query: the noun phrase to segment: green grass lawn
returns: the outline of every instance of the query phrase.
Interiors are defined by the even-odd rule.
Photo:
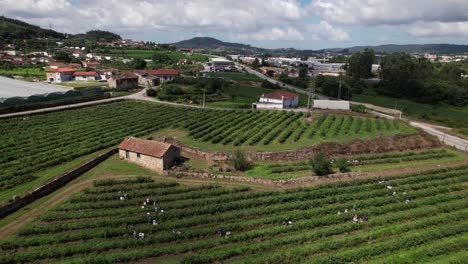
[[[43,80],[46,78],[44,70],[40,67],[36,67],[32,68],[22,68],[4,69],[0,69],[0,75],[11,75],[16,76],[31,77],[35,77],[40,79]]]
[[[358,102],[369,103],[380,106],[394,109],[396,103],[396,108],[403,111],[403,115],[415,119],[427,122],[430,122],[454,128],[456,132],[468,138],[468,106],[460,107],[445,105],[434,105],[418,103],[408,100],[382,96],[378,95],[353,95],[352,100]]]

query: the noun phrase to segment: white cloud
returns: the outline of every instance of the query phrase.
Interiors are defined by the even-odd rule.
[[[328,21],[344,24],[353,24],[376,25],[408,24],[418,21],[430,21],[453,22],[468,21],[468,1],[464,0],[313,0],[308,8],[314,11]]]
[[[65,0],[0,0],[0,9],[4,15],[13,17],[48,27],[49,23],[53,24],[55,29],[59,31],[67,31],[75,33],[97,28],[111,30],[119,32],[141,32],[154,29],[172,31],[184,30],[196,32],[209,30],[223,32],[227,31],[240,33],[249,32],[259,32],[268,28],[281,27],[298,20],[302,18],[304,13],[301,8],[298,0],[281,0],[261,1],[239,0],[234,1],[228,0],[194,0],[190,1],[184,0],[112,0],[106,1],[84,0],[79,1]]]
[[[391,26],[390,29],[399,29],[411,35],[419,37],[446,36],[466,36],[468,17],[468,0],[313,0],[310,4],[307,9],[315,13],[329,23],[349,25],[358,25],[371,26],[386,25]]]
[[[284,28],[285,29],[275,27],[269,30],[265,30],[256,32],[248,33],[242,33],[237,35],[238,38],[243,39],[256,40],[260,41],[267,40],[304,40],[304,37],[302,33],[296,29],[292,27]]]
[[[413,36],[420,37],[437,37],[468,36],[468,22],[416,22],[418,23],[411,24],[404,28],[403,30]]]
[[[318,24],[312,24],[307,26],[308,31],[312,33],[312,38],[315,40],[320,40],[324,39],[334,41],[343,41],[350,40],[351,38],[350,34],[344,30],[333,26],[326,21],[322,21]]]

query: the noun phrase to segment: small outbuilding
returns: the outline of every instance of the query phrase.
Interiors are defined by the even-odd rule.
[[[180,148],[172,144],[150,140],[143,139],[132,137],[127,137],[119,144],[119,155],[120,159],[132,162],[144,167],[155,171],[161,174],[172,166],[174,162],[180,155]]]

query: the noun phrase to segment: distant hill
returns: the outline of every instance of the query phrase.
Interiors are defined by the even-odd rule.
[[[346,49],[351,53],[358,52],[363,50],[366,48],[371,48],[377,53],[399,53],[403,52],[408,53],[425,53],[446,54],[461,53],[468,52],[468,45],[444,44],[413,44],[403,45],[387,44],[389,45],[367,46],[355,46]],[[325,51],[336,52],[340,52],[345,49],[325,49]]]
[[[245,49],[249,49],[253,48],[249,45],[237,43],[224,42],[220,40],[214,38],[208,37],[196,37],[191,39],[185,40],[179,42],[173,43],[171,44],[179,48],[183,48],[206,49],[219,49],[228,48]]]
[[[95,42],[110,42],[116,40],[120,40],[122,39],[120,35],[107,31],[97,30],[93,30],[87,32],[83,34],[78,34],[73,36],[72,38],[82,39]]]
[[[43,38],[47,38],[62,39],[66,37],[66,35],[49,29],[44,29],[38,26],[32,25],[19,20],[8,18],[0,15],[0,39],[24,39]]]
[[[63,33],[48,29],[44,29],[38,26],[34,25],[18,20],[0,16],[0,39],[11,40],[16,39],[27,40],[39,38],[65,39],[76,40],[91,41],[95,42],[102,41],[110,41],[123,39],[119,35],[108,31],[96,30],[89,31],[85,33],[75,35]]]

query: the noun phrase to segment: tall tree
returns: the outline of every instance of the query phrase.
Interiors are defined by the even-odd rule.
[[[355,53],[349,58],[347,68],[347,75],[355,79],[369,78],[372,77],[372,65],[375,57],[374,50],[366,48],[363,52],[359,52]]]
[[[307,67],[301,67],[299,70],[298,76],[300,77],[298,78],[305,79],[308,77],[307,73],[308,75],[308,71]]]

